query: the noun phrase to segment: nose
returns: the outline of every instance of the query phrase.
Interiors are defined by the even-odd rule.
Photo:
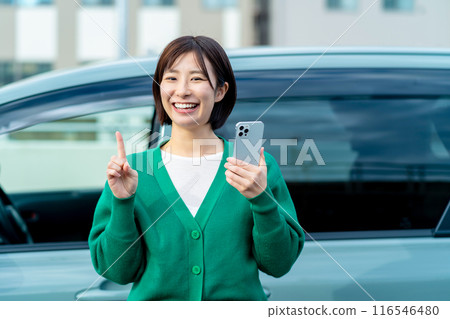
[[[180,97],[183,97],[191,94],[190,90],[189,85],[186,81],[178,81],[176,89],[175,94]]]

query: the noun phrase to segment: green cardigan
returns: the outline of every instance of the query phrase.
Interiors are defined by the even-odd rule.
[[[138,189],[134,195],[125,199],[119,199],[114,196],[107,183],[96,207],[89,243],[93,265],[96,271],[104,277],[120,284],[134,283],[127,300],[267,300],[259,279],[258,269],[272,276],[279,277],[287,273],[301,252],[304,242],[304,234],[297,220],[294,205],[275,159],[266,152],[265,156],[268,169],[268,188],[258,196],[248,199],[226,182],[224,165],[233,145],[224,140],[224,152],[218,171],[206,196],[194,218],[178,194],[162,162],[160,146],[128,157],[129,164],[139,173]]]

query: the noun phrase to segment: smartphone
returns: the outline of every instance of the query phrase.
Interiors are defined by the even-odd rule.
[[[257,166],[259,165],[260,151],[263,141],[264,123],[260,121],[248,121],[244,122],[238,122],[235,127],[236,131],[236,134],[234,146],[234,157],[236,158]]]

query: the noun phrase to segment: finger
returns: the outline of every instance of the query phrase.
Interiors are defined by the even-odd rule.
[[[232,178],[226,177],[226,181],[232,186],[240,192],[242,191],[241,186],[231,179]]]
[[[233,180],[231,176],[229,176],[226,172],[225,176],[226,174],[226,181],[232,186],[240,192],[244,191],[243,190],[240,184],[239,184],[235,181]]]
[[[228,156],[227,161],[230,163],[234,165],[238,165],[239,162],[241,164],[245,163],[247,163],[241,160],[236,159],[238,158],[233,157],[229,157]]]
[[[122,169],[122,167],[116,163],[112,161],[111,160],[108,164],[107,168],[109,169],[113,169],[117,171],[121,171]]]
[[[134,171],[133,170],[129,164],[127,160],[123,166],[123,170],[127,173],[129,173],[130,171]]]
[[[128,174],[133,177],[138,177],[138,173],[137,170],[132,169],[130,165],[127,172],[127,174]]]
[[[122,168],[117,166],[116,164],[112,164],[111,167],[109,164],[107,168],[109,170],[113,170],[117,172],[118,174],[122,175],[123,171],[124,172]]]
[[[230,164],[239,166],[245,168],[250,168],[256,167],[256,166],[244,161],[238,159],[233,157],[228,157],[227,160]]]
[[[251,171],[248,170],[248,165],[245,166],[247,167],[242,167],[228,163],[226,163],[225,166],[225,168],[244,178],[249,179],[250,179],[251,175]]]
[[[117,146],[118,152],[118,157],[123,159],[126,158],[125,148],[123,138],[120,132],[118,130],[116,133]]]
[[[126,159],[118,157],[119,156],[112,156],[110,160],[110,162],[112,162],[116,164],[121,167],[123,167],[123,165],[127,162]]]
[[[116,170],[112,169],[108,169],[107,172],[107,176],[110,177],[121,177],[121,176]]]
[[[260,156],[259,165],[258,165],[259,167],[264,166],[266,166],[264,151],[264,147],[262,147],[260,151]]]
[[[229,170],[228,169],[225,173],[227,177],[228,178],[232,180],[235,184],[239,186],[238,190],[242,190],[247,189],[249,188],[251,184],[250,180],[247,179],[240,176]]]

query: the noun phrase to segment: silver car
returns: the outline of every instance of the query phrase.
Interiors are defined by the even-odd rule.
[[[255,48],[229,51],[238,86],[237,104],[226,124],[216,133],[228,139],[233,138],[235,122],[259,119],[265,123],[265,149],[277,159],[296,207],[298,218],[306,233],[307,241],[300,257],[288,274],[278,280],[261,273],[261,280],[271,300],[448,300],[450,296],[450,98],[450,51],[401,49],[344,48],[330,50],[323,57],[321,48]],[[95,206],[104,185],[106,164],[116,149],[114,131],[121,130],[130,153],[153,147],[165,136],[170,135],[170,127],[161,127],[156,119],[152,93],[152,74],[156,65],[156,58],[127,60],[44,74],[0,88],[0,300],[122,300],[127,298],[131,285],[120,286],[99,276],[93,269],[87,243]]]

